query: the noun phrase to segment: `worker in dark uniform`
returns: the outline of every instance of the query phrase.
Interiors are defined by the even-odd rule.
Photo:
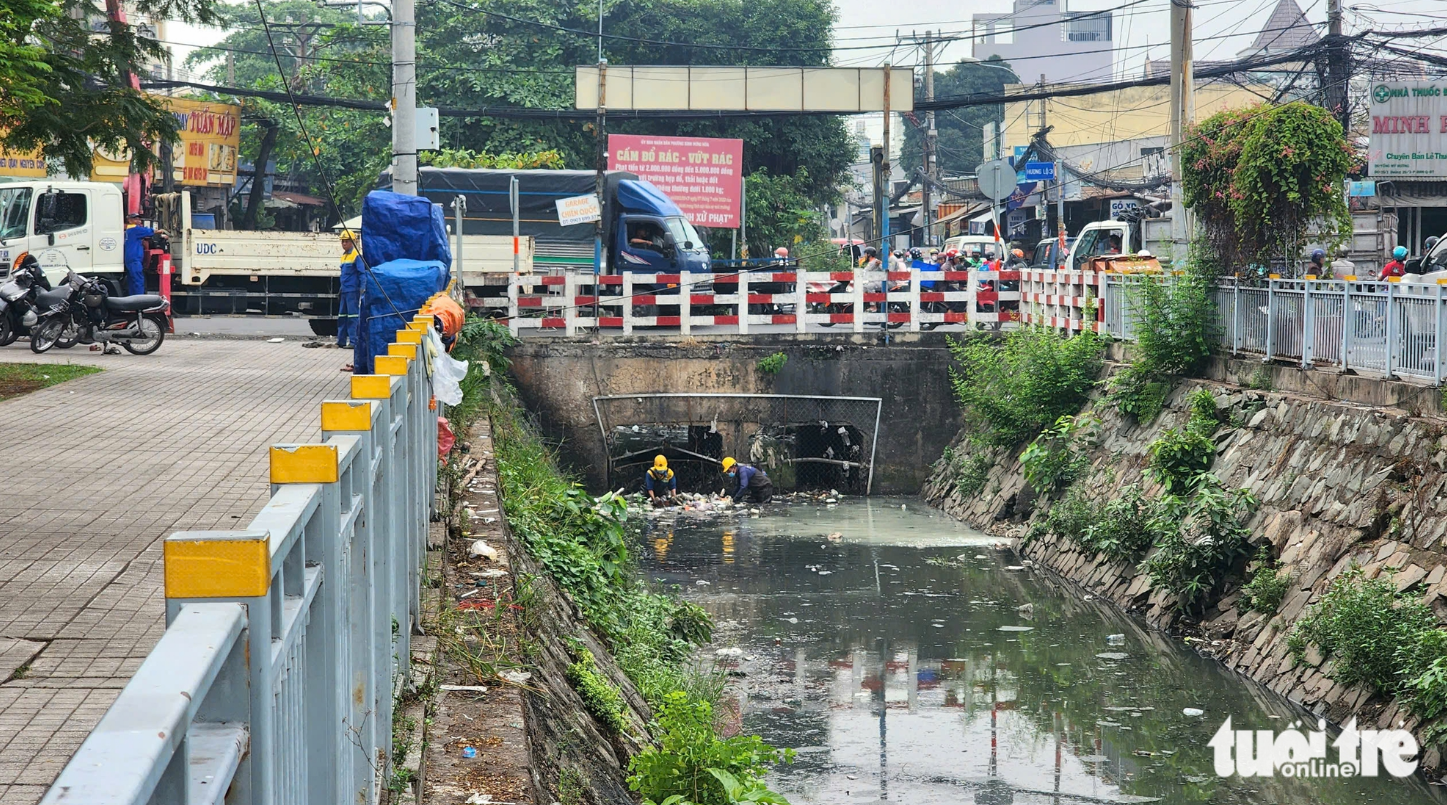
[[[668,466],[665,456],[659,455],[655,457],[653,466],[645,474],[645,490],[650,500],[655,506],[664,505],[677,496],[677,483],[675,474]]]
[[[731,457],[725,457],[722,462],[723,470],[736,485],[736,490],[730,495],[736,503],[743,502],[746,498],[752,502],[762,504],[770,501],[773,493],[772,483],[764,471],[752,465],[738,463]]]

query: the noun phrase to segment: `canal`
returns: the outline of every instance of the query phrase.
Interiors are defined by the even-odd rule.
[[[653,579],[683,587],[684,595],[708,609],[717,622],[716,657],[732,674],[726,698],[737,703],[744,729],[797,752],[794,763],[777,768],[769,781],[796,805],[881,800],[921,803],[1438,803],[1447,799],[1419,778],[1321,779],[1216,777],[1208,741],[1229,715],[1235,729],[1285,730],[1307,716],[1282,699],[1115,610],[1026,566],[993,539],[911,499],[848,499],[833,508],[819,503],[773,504],[760,515],[655,514],[642,534],[642,568]]]

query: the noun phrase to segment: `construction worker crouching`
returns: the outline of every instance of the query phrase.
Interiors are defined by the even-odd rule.
[[[645,490],[650,500],[655,505],[663,505],[677,496],[677,483],[675,473],[668,468],[665,456],[659,455],[655,457],[653,466],[645,474]]]
[[[724,473],[737,484],[736,490],[730,495],[736,503],[741,502],[746,498],[755,503],[763,504],[771,500],[773,492],[772,483],[764,471],[751,465],[738,463],[731,457],[725,457],[721,463]]]

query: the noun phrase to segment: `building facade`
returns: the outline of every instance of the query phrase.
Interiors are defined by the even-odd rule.
[[[1006,14],[975,14],[974,19],[972,57],[982,60],[995,56],[1008,61],[1023,57],[1031,57],[1027,67],[1021,66],[1021,75],[1034,79],[1043,74],[1046,83],[1084,83],[1109,81],[1113,75],[1114,17],[1110,11],[1069,12],[1065,0],[1014,0],[1013,11]]]

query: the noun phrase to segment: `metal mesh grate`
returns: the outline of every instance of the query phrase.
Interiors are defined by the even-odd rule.
[[[609,488],[641,486],[643,472],[657,454],[666,454],[679,479],[680,489],[703,491],[720,488],[718,462],[726,455],[763,467],[778,489],[837,489],[855,494],[868,494],[872,489],[873,465],[881,411],[881,398],[801,395],[676,393],[654,393],[593,397],[595,413],[608,456],[607,476]]]

